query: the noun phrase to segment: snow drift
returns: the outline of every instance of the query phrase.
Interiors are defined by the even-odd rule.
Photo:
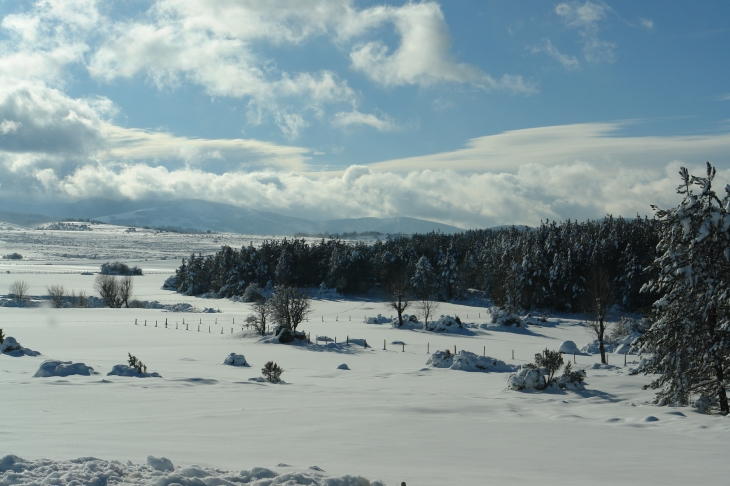
[[[59,486],[67,486],[83,484],[141,484],[157,486],[217,486],[243,484],[250,486],[267,486],[277,484],[291,486],[307,485],[314,486],[385,486],[381,481],[371,481],[359,476],[328,477],[313,468],[305,472],[288,472],[280,473],[266,468],[256,467],[249,470],[231,471],[193,466],[185,468],[175,467],[169,459],[149,456],[145,465],[103,460],[91,457],[85,457],[72,460],[26,460],[14,455],[6,455],[0,459],[0,485],[19,484],[53,484]]]
[[[447,368],[455,370],[470,371],[493,372],[505,372],[514,371],[516,367],[491,357],[481,356],[471,352],[463,350],[459,351],[455,354],[450,353],[450,350],[434,352],[425,364],[435,368]]]
[[[57,360],[47,360],[42,363],[37,371],[33,376],[36,377],[64,377],[72,375],[80,375],[87,376],[99,374],[99,372],[95,371],[92,367],[88,366],[83,363],[79,363],[65,362]]]

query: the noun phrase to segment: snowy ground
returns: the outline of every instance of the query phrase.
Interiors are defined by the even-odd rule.
[[[611,368],[592,369],[598,356],[577,356],[577,367],[587,367],[587,388],[584,392],[526,393],[506,389],[507,372],[468,372],[426,367],[427,352],[457,347],[519,366],[544,348],[556,349],[565,340],[575,341],[579,347],[591,340],[577,316],[552,316],[547,324],[517,333],[506,330],[476,330],[470,335],[437,334],[364,323],[365,316],[391,315],[380,302],[369,300],[316,300],[311,318],[301,326],[313,336],[337,337],[337,342],[303,347],[266,344],[239,326],[248,312],[247,304],[185,297],[159,289],[178,261],[155,259],[158,248],[135,243],[135,257],[124,261],[142,266],[147,275],[135,278],[135,297],[165,303],[189,302],[198,307],[217,307],[221,314],[196,314],[137,309],[0,308],[0,327],[22,345],[40,352],[41,356],[0,356],[0,457],[11,453],[25,460],[27,476],[38,482],[55,468],[59,485],[88,470],[125,470],[127,475],[107,476],[109,484],[191,483],[196,466],[207,473],[198,484],[223,484],[256,467],[267,468],[288,484],[355,484],[356,475],[388,484],[428,485],[541,484],[729,484],[727,459],[730,419],[697,414],[693,409],[652,406],[652,392],[640,389],[650,378],[627,374],[635,355],[624,368],[622,355],[610,355]],[[58,258],[32,242],[7,241],[3,232],[1,253],[34,253],[36,261],[5,262],[0,265],[0,294],[18,277],[28,281],[32,295],[43,295],[45,286],[56,283],[92,293],[93,276],[79,275],[82,270],[96,271],[100,261]],[[47,358],[86,364],[101,374],[50,378],[32,377]],[[114,365],[125,363],[129,351],[163,378],[106,376]],[[489,322],[484,307],[444,304],[438,314],[458,315],[465,322]],[[284,367],[284,385],[251,381],[269,359]],[[170,458],[179,480],[160,483],[161,473],[146,465],[148,456]],[[243,354],[251,367],[234,367],[221,364],[230,353]],[[0,484],[10,484],[15,471],[0,460]],[[348,338],[367,340],[371,348],[342,344]],[[94,246],[93,232],[83,232],[87,247]],[[89,455],[100,461],[68,462]],[[345,362],[350,370],[336,369]]]

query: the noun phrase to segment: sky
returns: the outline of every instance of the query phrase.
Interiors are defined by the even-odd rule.
[[[678,169],[683,166],[700,175],[707,160],[718,168],[716,188],[721,192],[730,175],[730,3],[663,1],[507,2],[499,1],[383,2],[344,0],[219,0],[20,1],[0,0],[0,200],[3,204],[34,203],[41,208],[67,202],[104,199],[138,201],[195,198],[312,219],[409,216],[470,228],[510,224],[538,224],[542,221],[652,214],[651,203],[665,207],[677,204]]]

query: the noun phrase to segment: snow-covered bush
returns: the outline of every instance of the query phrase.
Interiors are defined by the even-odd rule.
[[[425,330],[436,332],[452,332],[458,330],[463,329],[463,326],[461,322],[450,316],[446,316],[442,315],[437,321],[431,321],[425,324],[424,327]]]
[[[140,378],[155,377],[161,378],[160,374],[156,372],[152,372],[140,371],[136,368],[128,365],[118,364],[120,365],[114,365],[111,371],[106,376],[117,376],[136,377]]]
[[[0,344],[0,353],[10,353],[16,351],[22,351],[23,347],[17,342],[15,338],[8,336],[3,339],[2,344]]]
[[[586,375],[585,370],[572,370],[571,361],[566,364],[563,374],[556,380],[556,384],[562,389],[575,390],[579,390],[584,389],[584,382]]]
[[[4,337],[3,335],[3,339],[0,339],[0,353],[5,354],[16,356],[38,356],[40,353],[24,347],[19,344],[16,339],[10,336]],[[0,328],[0,334],[2,334],[2,330]]]
[[[544,390],[554,386],[562,389],[575,390],[584,389],[583,381],[586,375],[584,370],[573,371],[571,362],[567,363],[561,376],[555,378],[555,374],[563,363],[563,358],[560,352],[546,349],[543,353],[535,354],[535,362],[522,365],[518,371],[508,377],[508,388],[515,390]]]
[[[294,342],[307,342],[307,336],[305,332],[301,331],[294,331],[286,327],[282,328],[280,327],[275,330],[275,337],[274,342],[277,342],[281,344],[286,344]]]
[[[165,280],[162,286],[163,291],[164,290],[177,291],[178,283],[178,276],[176,275],[172,275]]]
[[[546,382],[543,373],[533,364],[527,364],[520,367],[518,371],[508,377],[508,388],[519,391],[522,390],[543,390],[546,386]]]
[[[64,377],[72,375],[80,375],[87,376],[100,374],[92,368],[82,363],[65,362],[57,360],[47,360],[42,363],[37,371],[33,376],[36,377]]]
[[[499,308],[494,308],[491,312],[491,320],[493,324],[505,326],[523,327],[523,322],[517,314],[509,312],[507,310]]]
[[[393,322],[393,319],[383,316],[380,314],[378,314],[377,317],[367,317],[366,319],[366,323],[369,324],[384,324]],[[405,321],[405,317],[404,315],[404,319]]]
[[[652,323],[649,319],[645,318],[634,319],[634,318],[623,316],[619,320],[612,328],[611,332],[606,340],[611,343],[616,344],[621,340],[632,335],[641,335],[649,329]]]
[[[454,355],[448,349],[444,351],[437,351],[430,356],[426,364],[435,368],[448,368],[454,370],[468,371],[472,372],[483,371],[481,372],[495,371],[499,372],[504,371],[513,371],[515,367],[508,365],[504,362],[488,356],[480,356],[469,351],[461,350]]]
[[[255,282],[248,285],[244,291],[242,296],[242,300],[249,303],[253,302],[257,302],[265,299],[262,288]]]
[[[590,342],[584,346],[580,349],[581,353],[590,354],[600,354],[600,344],[597,339]],[[614,344],[609,344],[604,341],[604,348],[606,353],[610,353],[614,351],[616,347]]]
[[[565,354],[582,354],[578,348],[574,341],[565,341],[559,346],[558,352]]]

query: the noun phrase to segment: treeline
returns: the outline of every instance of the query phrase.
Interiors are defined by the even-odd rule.
[[[391,237],[372,243],[347,243],[333,238],[310,244],[301,239],[266,240],[259,248],[250,245],[239,250],[225,246],[213,256],[191,255],[177,270],[171,286],[179,292],[190,295],[209,293],[222,297],[242,295],[249,284],[308,287],[324,285],[343,294],[362,294],[374,288],[389,292],[395,288],[415,291],[414,285],[429,281],[429,291],[439,300],[459,300],[472,288],[483,290],[499,305],[520,309],[545,308],[560,310],[578,310],[582,308],[588,282],[597,275],[610,280],[614,301],[626,310],[644,309],[651,305],[653,296],[640,293],[641,286],[650,278],[644,270],[654,259],[658,236],[655,220],[637,218],[632,220],[609,217],[599,221],[575,222],[545,222],[536,228],[487,230],[473,230],[451,235],[436,233]]]

